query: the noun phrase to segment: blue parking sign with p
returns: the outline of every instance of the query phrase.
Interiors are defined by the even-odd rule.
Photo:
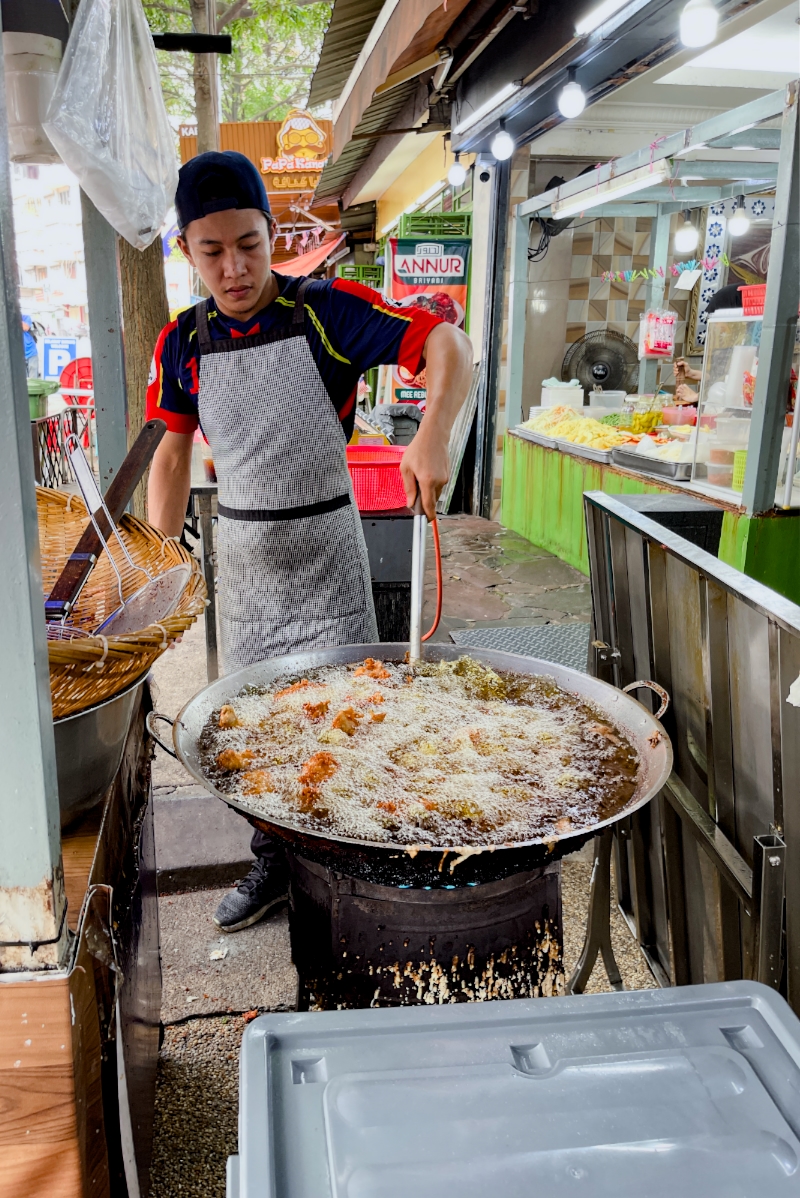
[[[66,366],[77,357],[77,338],[63,338],[45,337],[43,341],[43,374],[45,379],[58,379]]]

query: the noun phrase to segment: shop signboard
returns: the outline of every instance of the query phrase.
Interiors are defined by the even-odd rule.
[[[332,137],[332,121],[316,118],[304,109],[292,108],[282,121],[258,121],[224,122],[219,125],[220,149],[237,151],[247,156],[261,174],[278,228],[279,236],[273,252],[273,262],[280,264],[319,244],[326,229],[339,229],[340,215],[335,199],[310,207],[330,152]],[[180,125],[180,152],[182,162],[188,162],[197,152],[196,125]]]
[[[66,366],[77,357],[77,339],[73,338],[44,337],[43,342],[43,378],[48,379],[58,379]]]
[[[391,238],[390,298],[398,305],[423,307],[460,328],[464,328],[467,308],[471,238],[437,237],[418,238]],[[391,402],[410,402],[424,404],[426,394],[424,369],[415,377],[402,367],[393,367],[391,373]]]

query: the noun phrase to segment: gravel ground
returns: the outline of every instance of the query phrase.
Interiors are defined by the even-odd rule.
[[[225,1198],[225,1173],[227,1156],[237,1151],[238,1083],[238,1054],[245,1025],[244,1018],[224,1016],[191,1021],[187,1024],[167,1027],[160,1058],[156,1097],[154,1153],[152,1166],[150,1198]]]
[[[571,860],[564,863],[562,871],[562,899],[564,918],[564,951],[565,973],[568,978],[577,961],[583,945],[588,909],[592,863],[578,860]],[[656,982],[613,898],[615,887],[612,874],[611,938],[614,954],[626,989],[633,990],[655,988]],[[599,955],[584,993],[612,992]]]

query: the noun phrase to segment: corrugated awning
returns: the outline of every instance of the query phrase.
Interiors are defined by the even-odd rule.
[[[334,0],[331,18],[325,34],[318,62],[311,83],[308,105],[313,106],[338,98],[382,8],[384,0]]]
[[[384,82],[429,15],[442,4],[442,0],[386,0],[352,69],[337,102],[334,118],[333,160],[334,164],[347,146],[353,133],[372,102],[375,89]]]
[[[273,263],[272,270],[283,275],[296,276],[308,275],[322,265],[326,260],[337,248],[345,238],[346,234],[332,235],[331,241],[325,241],[313,250],[282,263]]]
[[[369,107],[354,132],[361,134],[376,133],[375,137],[361,137],[349,141],[337,161],[329,160],[322,173],[315,194],[318,199],[340,197],[360,166],[368,157],[379,140],[377,133],[389,129],[419,85],[417,78],[411,80],[377,97]]]

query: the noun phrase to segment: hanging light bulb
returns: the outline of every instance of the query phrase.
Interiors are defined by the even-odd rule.
[[[676,253],[688,253],[696,249],[699,239],[699,230],[691,223],[689,210],[684,212],[684,224],[677,229],[674,240],[674,249]]]
[[[580,85],[576,80],[576,68],[571,66],[568,70],[568,81],[560,93],[557,102],[559,111],[565,118],[570,119],[578,116],[584,110],[586,103],[586,97]]]
[[[513,155],[515,148],[515,143],[512,137],[505,129],[501,120],[499,130],[492,142],[490,148],[491,153],[497,161],[504,161],[508,159]]]
[[[451,186],[455,188],[462,186],[465,182],[467,173],[465,168],[460,162],[460,156],[458,152],[455,155],[455,160],[448,172],[447,179]]]
[[[750,220],[745,210],[744,203],[744,196],[739,196],[736,209],[730,218],[727,223],[728,232],[734,237],[740,236],[748,231],[750,224]]]
[[[708,45],[716,38],[718,26],[718,13],[711,0],[690,0],[682,12],[680,18],[680,37],[683,44],[688,47],[700,47]]]

